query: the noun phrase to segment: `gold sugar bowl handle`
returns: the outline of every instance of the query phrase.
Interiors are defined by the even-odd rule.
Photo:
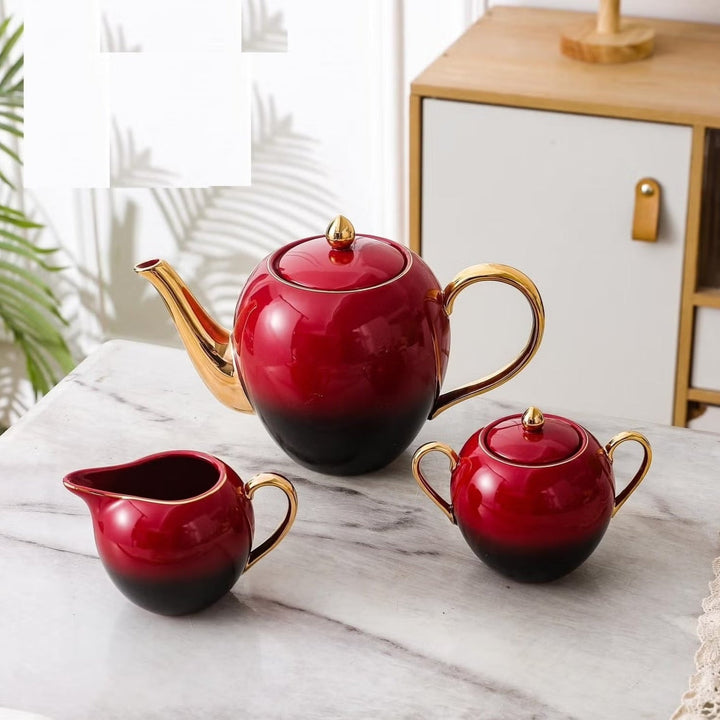
[[[449,446],[440,442],[429,442],[420,447],[415,453],[412,460],[412,472],[418,484],[423,491],[430,499],[446,516],[454,525],[456,522],[453,506],[441,497],[433,487],[428,482],[421,471],[420,464],[424,456],[431,452],[435,451],[440,452],[448,457],[450,461],[450,469],[451,475],[457,466],[459,459],[454,450]]]
[[[612,465],[614,453],[618,446],[627,441],[634,441],[639,443],[644,449],[644,455],[639,469],[635,475],[624,489],[615,497],[614,506],[612,513],[613,517],[639,485],[646,475],[652,462],[652,450],[649,442],[645,436],[636,432],[622,432],[612,438],[605,447],[605,451]]]

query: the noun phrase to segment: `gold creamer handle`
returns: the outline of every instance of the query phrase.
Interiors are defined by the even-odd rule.
[[[530,278],[520,271],[510,266],[498,264],[479,264],[463,270],[448,284],[443,292],[444,307],[449,316],[452,311],[455,299],[462,290],[478,282],[491,281],[501,282],[516,288],[525,296],[531,307],[533,315],[533,324],[528,342],[517,358],[496,372],[478,380],[442,394],[437,399],[428,418],[432,419],[448,408],[464,400],[481,394],[500,386],[519,373],[530,361],[538,350],[544,333],[545,315],[543,303],[537,288]]]
[[[262,543],[251,550],[245,570],[250,568],[279,544],[291,528],[297,513],[297,494],[291,482],[281,475],[270,473],[260,473],[246,483],[245,490],[247,497],[251,500],[257,488],[270,486],[278,488],[284,492],[288,501],[288,509],[285,517],[277,529]]]

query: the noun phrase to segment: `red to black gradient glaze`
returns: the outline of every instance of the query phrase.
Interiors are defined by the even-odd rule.
[[[371,472],[384,467],[401,454],[413,440],[426,420],[432,404],[432,397],[407,409],[389,410],[385,414],[368,412],[344,417],[293,415],[262,404],[256,405],[257,414],[279,446],[296,462],[309,469],[336,476],[356,475]]]
[[[148,279],[163,297],[195,367],[209,389],[229,408],[258,415],[277,443],[297,461],[312,470],[337,475],[361,474],[381,468],[401,454],[427,419],[431,419],[457,403],[498,387],[522,370],[537,352],[544,331],[544,310],[540,294],[530,278],[510,266],[485,263],[462,269],[443,289],[426,263],[406,247],[385,238],[357,234],[347,218],[337,215],[324,236],[309,237],[284,246],[259,263],[246,282],[237,303],[232,331],[224,328],[211,318],[170,265],[159,258],[136,265],[135,271]],[[450,317],[457,295],[477,282],[502,282],[522,292],[534,315],[529,339],[519,356],[496,372],[441,394],[450,348]]]
[[[213,603],[230,590],[255,554],[260,557],[279,541],[292,523],[294,513],[259,550],[251,550],[254,530],[254,516],[251,500],[253,479],[246,486],[232,469],[213,456],[190,451],[172,451],[149,456],[128,464],[76,471],[64,477],[64,486],[87,503],[91,512],[98,554],[111,579],[128,598],[145,609],[165,615],[180,615],[195,612]],[[262,480],[257,484],[278,484],[271,480]]]
[[[484,467],[473,479],[463,480],[463,473],[473,470],[460,469],[457,491],[453,503],[456,522],[469,546],[487,565],[504,575],[523,582],[544,582],[559,578],[574,570],[587,559],[597,546],[607,529],[613,508],[612,496],[601,483],[594,482],[583,491],[578,491],[567,504],[561,505],[552,497],[558,492],[564,494],[567,486],[582,478],[566,477],[557,484],[535,474],[524,487],[515,486],[514,492],[503,486],[505,479]]]
[[[285,249],[272,256],[250,276],[237,305],[233,335],[236,363],[252,406],[278,444],[299,463],[313,470],[338,475],[360,474],[383,467],[404,451],[431,412],[447,367],[450,341],[449,320],[439,283],[427,266],[400,245],[375,237],[372,242],[390,247],[406,264],[402,278],[357,290],[317,290],[283,281],[275,265]]]
[[[418,450],[413,461],[413,471],[420,486],[459,528],[467,543],[479,558],[499,573],[522,582],[542,582],[554,580],[574,570],[587,559],[600,542],[614,513],[644,477],[651,462],[651,453],[646,439],[636,433],[622,433],[611,440],[606,450],[585,429],[569,420],[551,415],[545,416],[547,433],[525,430],[518,415],[501,419],[472,435],[458,455],[442,443],[429,443]],[[611,453],[618,444],[631,439],[639,442],[647,449],[641,468],[622,493],[616,497]],[[450,484],[451,503],[447,503],[430,487],[419,468],[423,455],[436,450],[449,456],[453,467]]]
[[[492,568],[505,575],[524,582],[538,582],[556,579],[574,570],[592,553],[607,529],[614,506],[614,486],[610,461],[600,445],[586,436],[576,456],[580,461],[521,468],[485,453],[480,444],[487,429],[471,437],[461,451],[460,460],[451,480],[451,493],[456,522],[466,540],[475,553]]]

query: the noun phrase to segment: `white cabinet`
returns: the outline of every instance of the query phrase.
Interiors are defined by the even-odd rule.
[[[718,359],[720,355],[720,308],[712,307],[698,307],[696,314],[694,346],[692,373],[692,383],[694,387],[707,388],[716,391],[720,390],[720,363]]]
[[[547,319],[545,338],[535,360],[516,378],[492,393],[494,398],[513,400],[513,412],[535,403],[546,411],[585,411],[667,423],[672,423],[692,135],[692,129],[686,126],[427,98],[422,99],[421,253],[444,285],[463,267],[481,262],[505,263],[521,269],[535,281],[544,299]],[[452,319],[452,350],[446,389],[495,369],[518,354],[530,329],[530,312],[520,294],[503,286],[480,284],[458,297]],[[645,176],[658,180],[662,191],[659,241],[652,243],[631,239],[636,182]]]
[[[597,66],[562,56],[558,41],[568,27],[593,16],[558,10],[494,6],[412,82],[410,104],[410,247],[424,255],[444,282],[464,265],[492,261],[518,266],[534,279],[547,303],[547,334],[537,357],[518,377],[493,393],[520,406],[533,402],[546,408],[594,412],[685,425],[709,407],[720,408],[718,320],[720,313],[720,92],[720,26],[644,18],[657,35],[656,54],[639,62]],[[472,289],[456,302],[449,385],[492,369],[513,357],[529,324],[528,313],[517,293],[483,284]],[[649,176],[660,183],[660,232],[657,242],[632,241],[636,182]]]

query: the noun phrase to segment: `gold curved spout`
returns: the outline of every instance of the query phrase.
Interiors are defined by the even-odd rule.
[[[184,345],[198,373],[216,398],[229,407],[242,412],[252,413],[253,409],[234,365],[230,332],[214,321],[207,313],[171,266],[163,260],[154,259],[136,265],[134,271],[144,277],[154,286],[166,303]]]

